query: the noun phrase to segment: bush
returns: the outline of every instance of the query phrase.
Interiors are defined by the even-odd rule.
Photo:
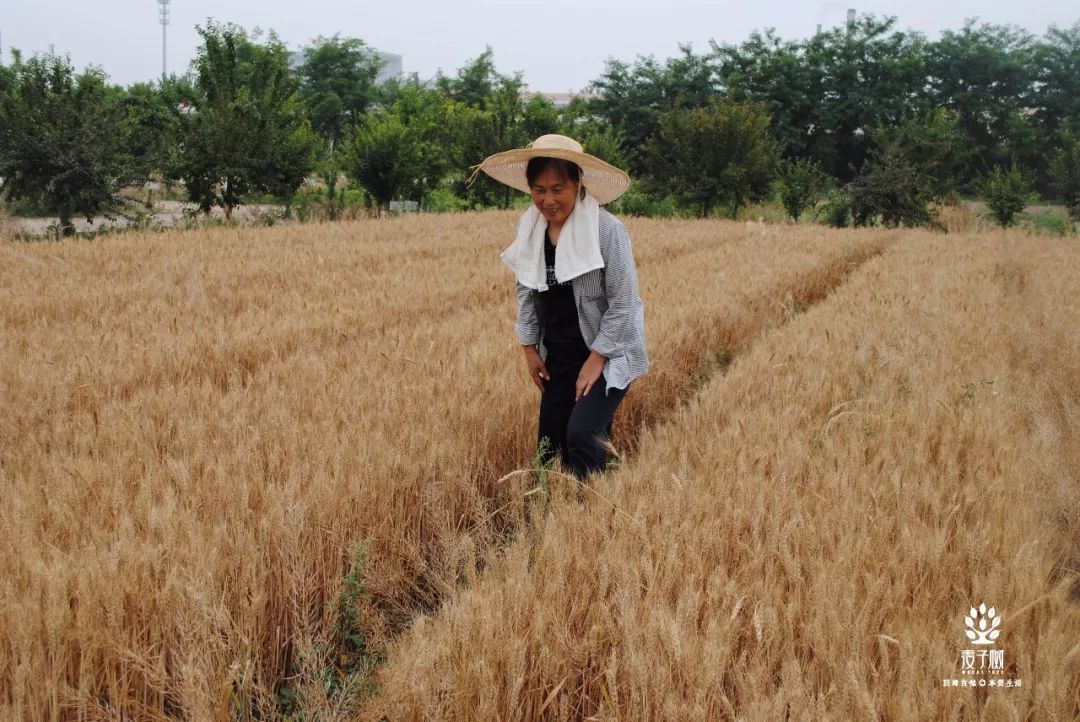
[[[467,211],[470,209],[470,203],[467,199],[459,198],[450,188],[436,188],[426,194],[421,205],[422,210],[428,212],[437,213]]]
[[[353,219],[370,213],[374,206],[374,199],[367,191],[361,188],[348,188],[340,190],[338,214],[346,218]]]
[[[818,200],[824,187],[824,178],[816,161],[807,158],[785,159],[780,165],[778,184],[780,200],[791,219],[797,222],[803,211],[814,206]]]
[[[840,228],[846,227],[850,224],[851,210],[851,202],[847,191],[842,189],[832,189],[826,196],[826,200],[817,211],[817,216],[830,226]]]
[[[693,211],[689,209],[673,195],[668,195],[661,197],[654,197],[635,184],[630,187],[621,197],[611,204],[610,209],[615,213],[636,216],[667,218],[680,217],[690,217],[694,215]]]
[[[53,209],[40,199],[30,198],[20,198],[6,202],[6,210],[11,216],[18,217],[49,217],[53,215]]]
[[[893,148],[881,153],[874,153],[847,188],[851,204],[851,216],[854,226],[873,225],[879,217],[886,226],[894,227],[902,224],[910,226],[924,225],[933,218],[928,206],[930,198],[929,186],[916,168]]]
[[[345,188],[335,191],[308,186],[304,186],[292,197],[290,210],[300,222],[315,220],[353,219],[368,213],[373,203],[370,194],[360,188]]]
[[[996,166],[983,184],[983,194],[991,214],[997,223],[1003,227],[1012,226],[1016,221],[1017,217],[1030,202],[1038,198],[1032,190],[1032,183],[1028,173],[1013,163],[1009,170],[1005,171],[1001,166]]]

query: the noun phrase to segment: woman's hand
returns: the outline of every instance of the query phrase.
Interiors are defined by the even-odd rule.
[[[544,391],[544,381],[550,380],[550,376],[536,346],[534,345],[523,346],[529,374],[533,381],[542,392]]]
[[[581,399],[584,395],[588,394],[592,387],[602,375],[603,367],[607,358],[595,351],[591,351],[589,356],[581,368],[576,384],[576,391],[575,402]]]

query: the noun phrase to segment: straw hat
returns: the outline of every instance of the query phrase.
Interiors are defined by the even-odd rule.
[[[628,174],[616,167],[583,151],[581,144],[569,137],[558,134],[547,134],[539,137],[524,148],[514,149],[493,154],[476,166],[467,183],[472,183],[481,169],[495,180],[526,193],[531,193],[526,176],[526,167],[529,160],[535,157],[551,157],[564,159],[575,163],[582,168],[582,183],[590,194],[601,204],[606,204],[616,199],[629,187],[631,180]]]

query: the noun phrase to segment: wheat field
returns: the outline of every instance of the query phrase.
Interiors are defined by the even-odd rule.
[[[497,255],[510,241],[518,214],[498,211],[298,226],[119,235],[91,241],[0,244],[0,717],[21,720],[440,719],[1074,719],[1080,716],[1080,437],[1080,263],[1075,239],[1033,239],[1015,231],[973,234],[625,218],[639,272],[651,366],[619,407],[612,440],[619,463],[586,487],[532,469],[538,399],[514,337],[514,284]],[[1024,683],[1016,688],[945,688],[942,679],[959,676],[965,613],[984,600],[1001,611],[1004,676]]]

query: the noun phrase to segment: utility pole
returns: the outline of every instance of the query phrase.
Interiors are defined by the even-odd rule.
[[[160,17],[159,21],[162,26],[162,82],[166,82],[167,72],[166,47],[166,33],[167,27],[170,21],[170,5],[173,0],[157,0],[159,5]]]

